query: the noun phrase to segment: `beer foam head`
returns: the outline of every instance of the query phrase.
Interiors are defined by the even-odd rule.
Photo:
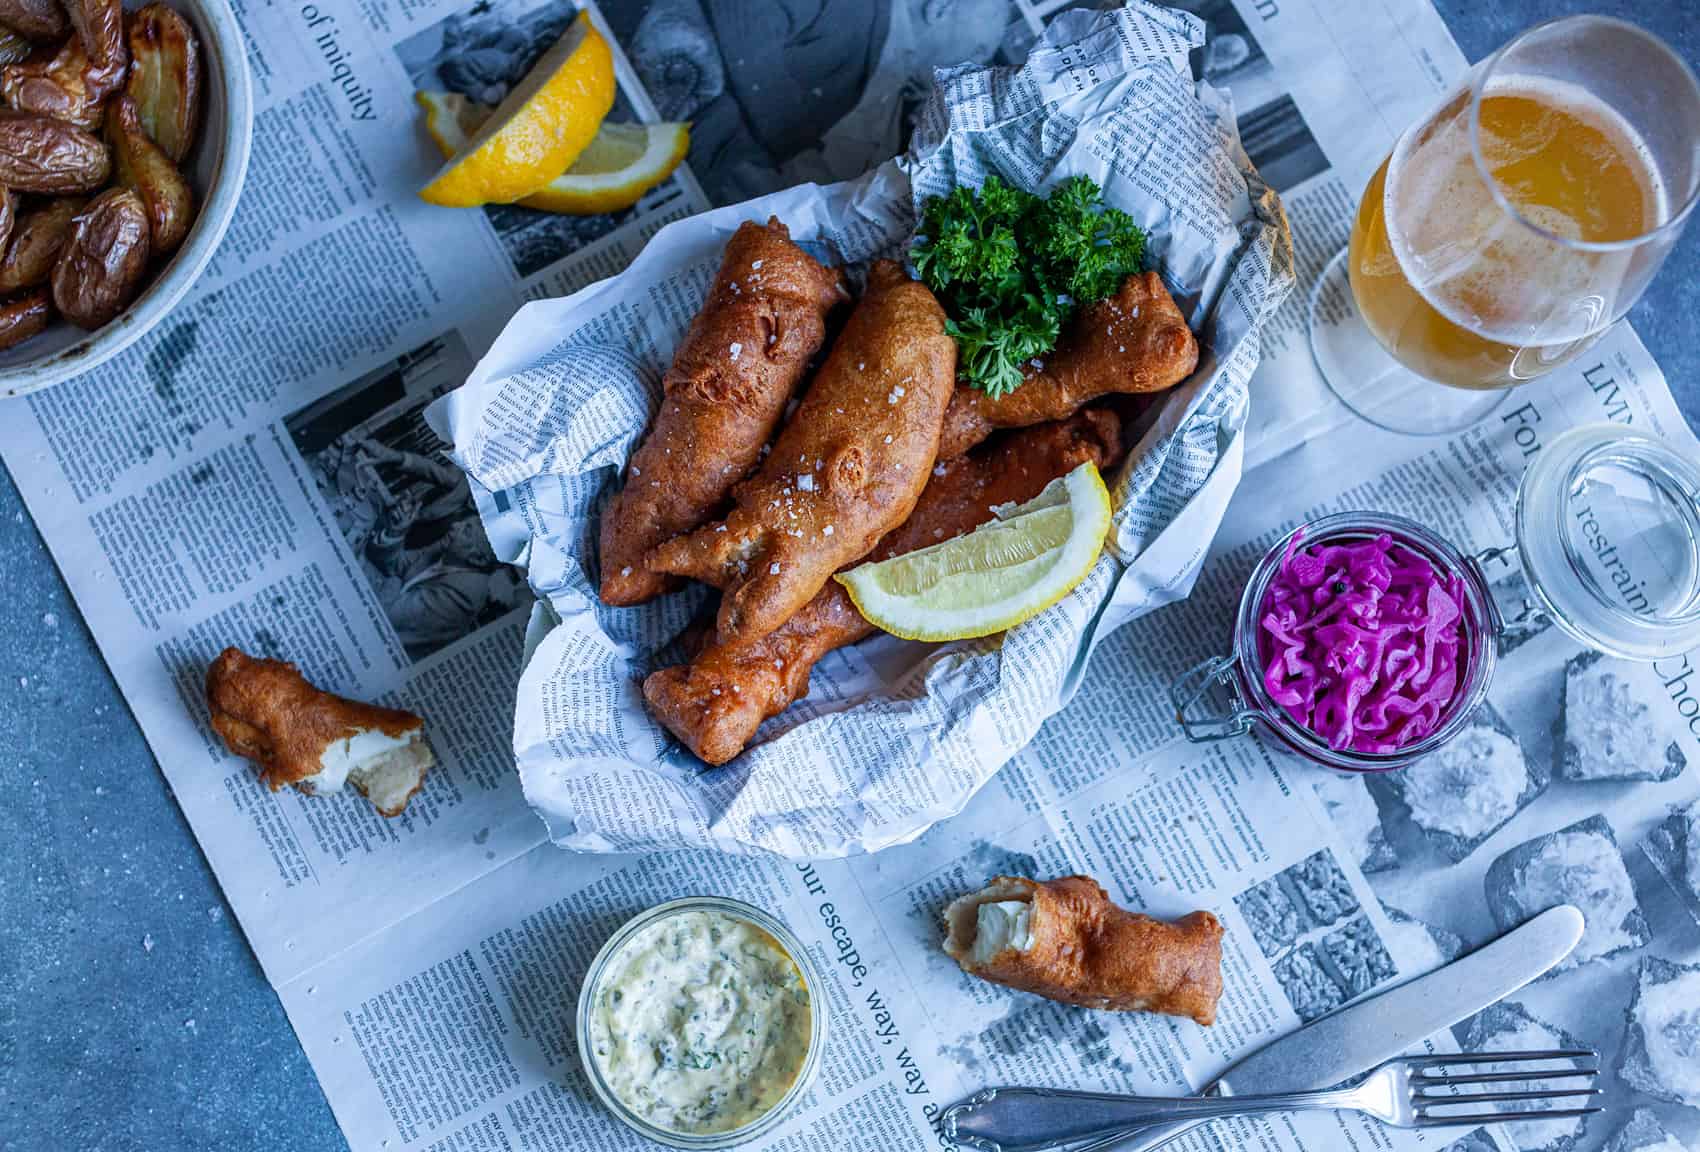
[[[1507,97],[1520,103],[1496,102],[1482,118],[1479,136],[1483,164],[1495,175],[1495,186],[1483,179],[1472,148],[1469,93],[1461,93],[1424,125],[1404,135],[1389,161],[1383,208],[1391,247],[1408,282],[1444,317],[1481,337],[1513,345],[1553,344],[1581,339],[1611,322],[1631,252],[1583,252],[1553,239],[1579,240],[1603,233],[1599,221],[1582,217],[1613,212],[1634,223],[1628,233],[1647,230],[1668,218],[1667,196],[1643,140],[1620,114],[1578,87],[1542,78],[1509,76],[1493,78],[1482,98]],[[1580,189],[1571,184],[1577,171],[1593,173],[1595,181],[1614,180]],[[1605,203],[1612,196],[1636,198],[1636,205]],[[1517,211],[1511,215],[1495,196],[1496,188]]]
[[[1578,85],[1547,77],[1513,74],[1490,78],[1482,97],[1518,97],[1558,113],[1524,123],[1517,131],[1483,123],[1479,138],[1483,162],[1490,172],[1498,172],[1556,147],[1559,134],[1579,126],[1592,133],[1570,132],[1570,147],[1597,168],[1621,166],[1632,172],[1641,194],[1642,231],[1651,231],[1670,219],[1667,189],[1649,146],[1634,125],[1615,108]],[[1568,220],[1559,234],[1575,239],[1576,222]],[[1520,204],[1519,212],[1527,218],[1530,213]]]

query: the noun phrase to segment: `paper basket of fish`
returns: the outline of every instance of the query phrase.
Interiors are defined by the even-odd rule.
[[[967,66],[939,71],[906,153],[849,183],[801,186],[668,224],[619,276],[519,311],[463,386],[429,413],[468,476],[493,547],[524,570],[537,596],[517,698],[512,744],[527,798],[562,847],[607,852],[699,847],[809,859],[876,850],[910,840],[960,809],[1074,694],[1097,641],[1128,620],[1187,594],[1241,473],[1250,378],[1259,360],[1259,331],[1293,286],[1291,241],[1280,205],[1241,150],[1228,98],[1191,77],[1186,58],[1204,39],[1195,17],[1148,5],[1059,16],[1020,69]],[[1044,422],[972,442],[1021,418],[936,379],[936,337],[914,335],[914,285],[901,274],[923,201],[990,176],[1037,193],[1083,173],[1146,231],[1150,277],[1131,276],[1105,314],[1082,309],[1060,341],[1133,365],[1129,337],[1196,335],[1196,368],[1139,412],[1107,405],[1041,413]],[[970,529],[996,502],[1026,500],[1032,485],[1085,459],[1102,465],[1114,512],[1108,540],[1089,575],[1057,604],[1002,634],[932,645],[876,633],[837,592],[830,573],[877,537],[884,480],[923,469],[919,498],[882,548]],[[751,491],[808,504],[819,476],[850,455],[871,512],[795,530],[774,511],[765,552],[731,549],[714,531],[760,519]],[[910,387],[858,385],[869,358],[895,365]],[[701,374],[733,383],[709,395],[673,391],[681,378]],[[761,637],[758,644],[730,644],[727,629]],[[1041,397],[1041,363],[1022,387]]]

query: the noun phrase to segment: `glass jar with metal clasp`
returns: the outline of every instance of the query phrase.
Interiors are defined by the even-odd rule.
[[[1438,749],[1464,730],[1489,690],[1503,636],[1546,618],[1582,645],[1622,659],[1654,661],[1700,647],[1700,464],[1656,439],[1613,424],[1578,427],[1546,446],[1525,471],[1515,499],[1515,542],[1467,556],[1431,528],[1404,517],[1369,511],[1333,514],[1294,529],[1307,548],[1390,536],[1394,543],[1425,559],[1442,578],[1456,574],[1460,615],[1457,686],[1431,732],[1396,751],[1377,753],[1332,747],[1274,700],[1265,682],[1260,621],[1271,586],[1294,535],[1290,533],[1268,550],[1247,581],[1234,624],[1231,652],[1198,663],[1177,677],[1169,687],[1177,721],[1190,741],[1205,742],[1246,735],[1257,725],[1297,757],[1348,773],[1397,770]],[[1520,604],[1502,606],[1496,599],[1483,563],[1516,559],[1530,592]]]

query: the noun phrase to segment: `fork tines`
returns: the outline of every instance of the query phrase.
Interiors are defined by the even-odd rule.
[[[1581,1116],[1603,1111],[1600,1106],[1490,1110],[1469,1113],[1443,1112],[1437,1109],[1514,1102],[1550,1101],[1596,1096],[1602,1091],[1591,1084],[1599,1072],[1597,1052],[1591,1049],[1567,1049],[1563,1050],[1486,1052],[1437,1056],[1420,1062],[1425,1071],[1410,1076],[1411,1098],[1417,1126],[1476,1124],[1532,1119],[1552,1119]],[[1511,1070],[1452,1074],[1445,1071],[1448,1066],[1492,1064],[1505,1065],[1557,1060],[1587,1060],[1591,1066],[1519,1071]],[[1456,1092],[1459,1085],[1478,1085],[1541,1082],[1586,1078],[1590,1086],[1553,1088],[1535,1087],[1523,1090],[1478,1092]]]

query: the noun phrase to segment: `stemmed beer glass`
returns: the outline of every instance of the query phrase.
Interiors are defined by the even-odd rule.
[[[1471,70],[1428,116],[1405,131],[1364,191],[1348,247],[1329,264],[1312,294],[1310,333],[1315,360],[1329,387],[1352,411],[1385,428],[1417,434],[1447,433],[1470,426],[1497,407],[1508,389],[1553,370],[1584,351],[1634,304],[1679,236],[1700,191],[1700,86],[1688,66],[1659,38],[1633,25],[1597,15],[1551,21],[1527,30]]]

